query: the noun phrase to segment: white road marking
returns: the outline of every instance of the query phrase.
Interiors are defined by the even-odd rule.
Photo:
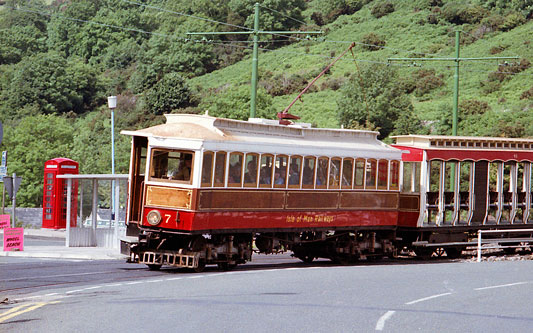
[[[135,281],[126,283],[124,284],[128,285],[132,285],[144,283],[144,281]]]
[[[58,295],[58,293],[52,293],[44,295],[46,297]]]
[[[518,282],[514,283],[501,285],[498,285],[485,287],[475,288],[474,290],[478,291],[481,290],[491,289],[507,287],[518,285],[520,285],[528,283],[529,282]]]
[[[85,289],[79,289],[75,290],[71,290],[64,293],[67,294],[79,292],[83,291]]]
[[[82,289],[85,290],[90,290],[95,289],[102,288],[102,286],[91,286],[93,287],[89,287]]]
[[[450,295],[453,294],[449,292],[447,293],[446,293],[434,295],[427,297],[415,300],[405,303],[405,305],[410,305],[414,304],[428,300],[444,296]]]
[[[183,277],[176,277],[174,278],[167,278],[166,281],[170,281],[179,280],[183,279]]]
[[[145,282],[147,283],[153,283],[162,282],[165,280],[161,279],[157,279],[159,280],[149,280]]]
[[[381,331],[384,329],[385,323],[396,311],[389,311],[382,315],[377,322],[375,329],[375,330],[380,331]]]

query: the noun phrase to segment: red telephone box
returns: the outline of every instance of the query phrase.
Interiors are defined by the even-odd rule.
[[[78,162],[65,158],[56,158],[45,162],[44,173],[43,208],[43,215],[42,228],[59,229],[66,228],[67,208],[67,179],[56,178],[58,175],[69,174],[79,174],[79,166]],[[77,207],[77,202],[78,186],[77,181],[73,181],[71,203],[71,226],[76,227]]]

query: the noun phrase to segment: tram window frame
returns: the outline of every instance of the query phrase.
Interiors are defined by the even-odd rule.
[[[288,170],[288,178],[287,180],[289,189],[290,188],[300,188],[300,187],[302,180],[302,173],[303,157],[299,155],[291,155],[289,159]],[[293,163],[296,161],[300,161],[296,163],[298,164],[297,169],[294,173],[293,170]],[[295,185],[294,180],[297,180],[296,184]]]
[[[154,181],[161,181],[184,184],[192,184],[194,172],[194,161],[195,151],[190,150],[159,148],[152,148],[150,154],[150,175],[149,180]],[[183,168],[181,163],[190,158],[191,162],[190,170],[188,179],[173,179],[173,174],[171,174],[171,166],[174,173]],[[169,161],[177,162],[177,165],[169,165]],[[175,156],[175,154],[179,154],[179,156]],[[170,154],[174,155],[169,157]],[[159,155],[155,155],[159,153]]]
[[[217,151],[215,155],[214,171],[213,182],[213,186],[216,187],[225,187],[226,170],[226,166],[227,152],[223,151]],[[222,159],[220,162],[219,155]],[[219,169],[222,168],[222,170]]]
[[[341,181],[342,159],[338,157],[332,157],[330,159],[328,177],[328,188],[331,189],[340,189]]]
[[[318,189],[327,189],[328,182],[329,164],[329,157],[326,157],[322,156],[317,159],[317,163],[315,181],[315,188]],[[322,177],[320,177],[320,174],[322,174]],[[325,171],[323,170],[324,168],[325,166]],[[319,183],[320,180],[320,185]]]
[[[273,176],[273,184],[274,188],[286,188],[287,186],[287,181],[288,177],[287,177],[289,162],[289,155],[280,154],[275,156],[275,161],[273,167],[274,171]],[[280,177],[283,181],[283,183],[276,183],[276,177],[275,179],[276,171],[280,171]],[[281,164],[281,159],[285,159],[285,164],[283,167]],[[284,171],[284,175],[282,177],[282,175],[283,170]]]
[[[315,185],[315,181],[316,167],[317,160],[315,156],[305,156],[303,160],[302,176],[301,185],[302,183],[302,188],[313,189]],[[307,165],[307,161],[312,161],[312,167]],[[306,167],[309,167],[309,171],[307,173],[306,171]],[[307,178],[310,172],[311,179]]]
[[[390,177],[389,178],[389,190],[399,190],[400,186],[399,182],[400,176],[400,161],[396,160],[391,160],[389,166]]]
[[[262,188],[272,188],[273,177],[274,155],[272,154],[262,154],[260,155],[259,170],[259,187]],[[263,167],[264,160],[262,159],[270,159],[269,162],[270,165],[265,164]],[[265,179],[268,175],[268,182],[264,182]],[[267,170],[264,173],[263,170]]]
[[[355,160],[354,171],[354,175],[353,188],[356,189],[364,189],[365,187],[366,179],[366,160],[363,158],[356,158]]]
[[[341,174],[341,189],[350,189],[353,187],[354,165],[354,159],[352,158],[344,158],[342,159]],[[347,165],[349,165],[349,169],[347,169]],[[348,174],[348,178],[347,179],[346,174]]]
[[[215,155],[213,151],[204,151],[203,153],[202,164],[201,187],[211,187],[213,183],[214,173],[213,175],[214,161],[214,155]],[[210,161],[206,161],[206,156],[210,156]],[[208,164],[209,163],[208,171],[206,168]]]
[[[377,174],[377,189],[383,190],[387,190],[388,189],[389,173],[389,160],[381,159],[378,161]]]
[[[243,182],[244,187],[257,187],[258,183],[258,175],[259,167],[258,169],[260,159],[259,154],[255,153],[247,153],[244,159],[245,163],[245,167],[244,171]],[[255,158],[255,175],[251,174],[250,175],[249,169],[248,167],[250,163],[253,163],[253,161],[248,159],[250,158],[248,157]],[[253,181],[248,181],[246,180],[251,180],[249,179],[253,179]]]
[[[378,164],[376,159],[368,159],[366,160],[365,173],[365,189],[377,189],[377,180]]]
[[[230,152],[228,162],[228,166],[227,181],[228,187],[242,187],[243,179],[243,168],[244,154],[241,152]],[[236,161],[232,164],[233,157],[240,157],[240,160]],[[241,165],[236,165],[235,163],[239,163]],[[240,177],[237,179],[231,177]],[[235,175],[231,174],[235,172]],[[237,169],[234,168],[239,168]]]

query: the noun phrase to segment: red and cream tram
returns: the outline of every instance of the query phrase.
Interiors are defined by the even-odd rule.
[[[211,116],[167,114],[167,123],[141,130],[121,132],[132,137],[132,148],[127,220],[129,236],[135,240],[123,247],[132,261],[146,264],[153,269],[166,265],[202,270],[207,263],[226,268],[251,260],[252,252],[271,253],[289,250],[298,258],[307,262],[321,256],[341,262],[395,255],[398,249],[413,249],[422,256],[440,247],[451,256],[459,254],[474,231],[496,225],[512,226],[529,222],[531,162],[533,158],[533,141],[504,139],[410,136],[398,136],[396,146],[389,146],[377,140],[377,132],[339,129],[318,129],[303,125],[282,126],[276,121],[257,119],[243,121],[215,118]],[[495,189],[491,184],[493,176],[498,180]]]

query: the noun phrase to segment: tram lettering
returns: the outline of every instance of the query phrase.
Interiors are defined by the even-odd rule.
[[[168,223],[171,217],[171,214],[165,214],[165,223]]]

